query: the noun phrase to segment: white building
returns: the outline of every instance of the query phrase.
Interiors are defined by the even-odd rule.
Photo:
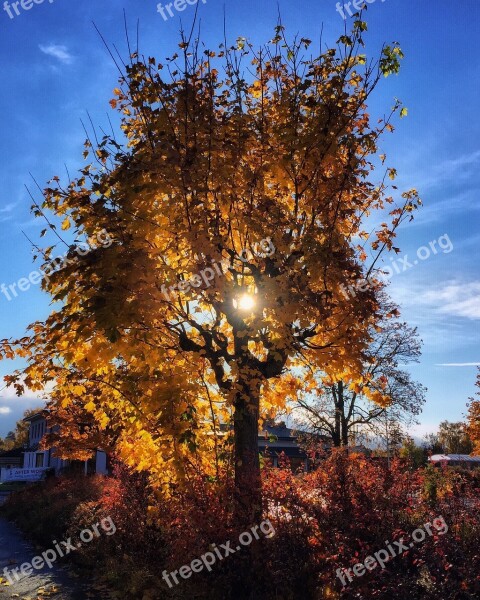
[[[44,451],[39,448],[40,442],[46,433],[52,432],[48,427],[45,412],[40,412],[24,419],[30,424],[29,433],[29,440],[28,447],[24,452],[23,469],[54,469],[56,475],[67,469],[83,470],[85,474],[90,474],[94,473],[106,475],[108,473],[107,466],[107,458],[106,453],[100,450],[96,450],[93,458],[86,461],[73,461],[60,459],[54,456],[54,447]]]
[[[465,455],[459,454],[437,454],[429,457],[429,461],[435,466],[439,466],[443,464],[449,466],[456,467],[460,467],[468,469],[480,468],[480,456]]]

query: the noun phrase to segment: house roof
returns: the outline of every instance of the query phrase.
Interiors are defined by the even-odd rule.
[[[294,439],[298,437],[298,433],[294,430],[287,427],[283,425],[277,426],[268,426],[267,424],[264,428],[263,434],[270,436],[274,436],[280,439]]]
[[[30,422],[42,418],[40,419],[44,419],[48,416],[46,415],[48,414],[46,410],[43,410],[24,418],[23,421],[26,422]]]
[[[456,461],[469,462],[480,463],[480,456],[473,456],[461,454],[438,454],[430,456],[430,461],[434,462],[449,461]]]
[[[295,428],[288,428],[286,425],[282,424],[280,425],[274,425],[272,426],[268,425],[264,426],[263,431],[258,434],[261,439],[262,437],[267,438],[273,436],[280,440],[297,440],[300,435],[309,433]],[[328,436],[320,435],[316,434],[315,437],[319,440],[325,441],[329,439]]]
[[[22,457],[24,450],[23,448],[15,448],[8,451],[2,452],[0,454],[0,459],[5,458],[9,458]]]
[[[259,433],[259,438],[266,438],[270,436],[274,436],[280,439],[285,439],[290,438],[294,439],[297,437],[297,433],[302,433],[292,429],[287,428],[285,425],[275,425],[277,426],[264,425],[263,429]],[[219,427],[220,431],[225,433],[233,430],[233,424],[227,423],[221,423]]]
[[[259,443],[259,450],[261,453],[265,453],[270,456],[279,456],[283,454],[289,458],[297,458],[306,459],[308,455],[304,451],[297,446],[288,447],[284,445],[276,446],[267,443],[263,444]]]
[[[292,428],[288,428],[285,424],[275,425],[263,425],[263,429],[258,434],[258,440],[260,448],[266,445],[273,448],[275,445],[285,447],[297,447],[298,439],[300,435],[309,433],[308,432]],[[217,435],[222,436],[233,430],[233,425],[228,423],[220,423],[218,430]],[[318,434],[314,434],[316,439],[323,442],[328,442],[330,438],[327,436]]]

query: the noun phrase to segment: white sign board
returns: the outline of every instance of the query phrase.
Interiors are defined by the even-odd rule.
[[[37,481],[43,478],[47,469],[45,468],[33,468],[29,469],[1,469],[1,482],[20,481]]]

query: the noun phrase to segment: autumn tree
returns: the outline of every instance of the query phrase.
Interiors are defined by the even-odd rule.
[[[8,451],[11,450],[16,447],[15,440],[15,434],[13,431],[9,431],[5,437],[6,438],[0,438],[0,452]]]
[[[381,308],[382,319],[378,320],[371,332],[372,341],[365,353],[364,367],[361,381],[351,381],[347,379],[333,382],[318,374],[319,385],[312,400],[312,394],[298,394],[296,415],[313,433],[329,435],[335,447],[346,446],[372,435],[378,438],[385,439],[391,437],[392,423],[397,427],[410,425],[421,411],[425,400],[425,387],[414,381],[403,367],[410,363],[418,362],[421,344],[415,329],[397,320],[398,310],[386,297],[382,296],[384,304]]]
[[[430,433],[423,436],[422,447],[424,448],[428,455],[440,454],[444,451],[441,445],[438,437],[438,433]]]
[[[473,448],[473,440],[470,436],[470,431],[467,424],[463,422],[456,422],[442,421],[437,432],[431,433],[425,436],[424,445],[429,454],[468,454],[472,452]]]
[[[27,409],[24,413],[22,418],[16,423],[15,429],[13,432],[14,448],[23,447],[28,444],[29,436],[29,425],[24,419],[33,415],[40,411],[40,409]]]
[[[47,432],[40,442],[43,449],[54,448],[54,456],[67,460],[87,460],[95,456],[96,451],[100,449],[108,453],[114,453],[119,430],[118,421],[113,411],[110,411],[110,419],[108,425],[102,427],[92,412],[85,409],[83,398],[73,397],[70,402],[58,405],[53,397],[47,404],[45,414],[47,421]]]
[[[5,451],[17,448],[23,448],[28,444],[29,438],[29,424],[24,420],[27,418],[41,411],[41,408],[35,408],[33,409],[26,409],[21,419],[17,422],[14,430],[9,432],[4,439],[0,438],[0,451]]]
[[[470,454],[473,449],[472,441],[469,436],[468,428],[464,422],[456,422],[442,421],[439,426],[438,435],[438,441],[445,454]]]
[[[407,435],[403,441],[402,446],[399,451],[399,457],[403,459],[412,467],[410,468],[416,469],[426,465],[427,463],[427,454],[424,447],[418,446],[413,438]]]
[[[467,432],[473,444],[473,452],[478,455],[480,452],[480,399],[470,398],[469,408],[467,418]],[[476,386],[480,388],[480,369],[477,375]],[[480,396],[480,391],[475,395]]]
[[[471,402],[469,407],[468,420],[468,433],[472,440],[474,446],[473,451],[476,455],[480,455],[480,401],[476,400]]]
[[[480,399],[470,398],[470,401],[468,413],[468,417],[467,432],[473,444],[473,450],[475,454],[480,455]],[[480,369],[477,377],[476,386],[480,388]],[[476,393],[480,397],[480,391]]]
[[[187,481],[191,464],[214,477],[219,455],[224,457],[230,438],[218,436],[220,423],[231,423],[238,514],[251,521],[262,510],[258,440],[259,419],[282,406],[292,389],[314,388],[317,369],[335,381],[362,382],[364,395],[371,393],[363,378],[363,364],[378,310],[377,296],[383,285],[375,279],[355,295],[341,293],[340,285],[353,286],[373,272],[364,268],[367,257],[394,249],[395,230],[420,203],[415,190],[406,191],[396,202],[389,194],[388,178],[395,179],[395,169],[381,167],[386,156],[377,157],[379,139],[401,106],[398,100],[387,116],[372,125],[365,104],[382,77],[398,72],[402,52],[396,44],[384,47],[377,61],[363,55],[365,23],[356,20],[352,34],[341,36],[338,46],[307,55],[310,39],[287,40],[280,24],[272,41],[257,50],[243,38],[216,53],[183,36],[179,52],[163,64],[134,52],[123,67],[111,106],[120,113],[122,136],[89,134],[84,157],[91,159],[78,177],[65,185],[56,177],[33,207],[34,214],[47,218],[56,240],[43,254],[47,262],[61,245],[68,250],[68,261],[44,280],[43,287],[58,304],[47,320],[33,324],[26,339],[2,341],[2,357],[26,357],[29,366],[6,379],[21,394],[26,384],[35,391],[54,381],[51,405],[64,408],[80,400],[102,429],[115,428],[117,452],[128,464],[151,473],[152,481],[166,492]],[[78,245],[106,229],[114,243],[79,254]],[[386,221],[370,235],[364,228],[364,218],[377,211]],[[376,165],[383,170],[378,181],[369,181]],[[63,233],[55,226],[53,215],[61,219]]]

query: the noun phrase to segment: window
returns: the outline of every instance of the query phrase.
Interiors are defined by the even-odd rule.
[[[36,460],[35,467],[38,468],[42,468],[44,465],[44,457],[43,453],[36,453]]]

